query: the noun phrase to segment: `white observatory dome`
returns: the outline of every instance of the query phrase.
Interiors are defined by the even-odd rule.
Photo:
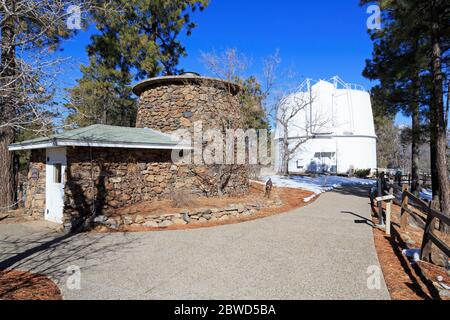
[[[369,93],[360,86],[345,83],[336,76],[330,82],[321,80],[314,83],[309,79],[304,81],[296,93],[288,95],[280,102],[277,112],[278,119],[275,132],[275,169],[280,170],[282,165],[284,129],[287,123],[287,135],[291,151],[288,170],[292,173],[313,172],[330,172],[344,174],[355,169],[376,169],[376,141],[370,97]],[[305,141],[299,147],[294,148],[301,141]],[[294,115],[288,122],[287,117]]]

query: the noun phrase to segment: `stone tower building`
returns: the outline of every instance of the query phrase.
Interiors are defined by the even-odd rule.
[[[224,135],[226,129],[237,129],[243,127],[243,117],[241,107],[241,88],[237,84],[219,79],[201,76],[191,73],[176,76],[155,77],[141,82],[133,88],[133,92],[140,97],[136,123],[136,127],[146,127],[168,133],[172,132],[178,129],[186,129],[193,133],[194,124],[201,122],[203,132],[209,129],[219,129]],[[194,164],[189,167],[195,175],[199,175],[199,180],[203,181],[204,193],[208,195],[225,194],[241,194],[248,191],[249,165],[202,165]],[[222,188],[220,180],[224,182]]]

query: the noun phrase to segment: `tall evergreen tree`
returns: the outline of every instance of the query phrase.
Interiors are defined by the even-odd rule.
[[[382,12],[383,28],[372,33],[374,44],[373,56],[372,61],[368,63],[365,73],[369,78],[380,80],[379,91],[383,96],[388,97],[387,101],[395,106],[406,106],[412,116],[413,121],[417,122],[420,117],[420,113],[418,107],[422,106],[429,110],[421,114],[428,116],[429,120],[431,158],[433,182],[433,196],[439,196],[440,210],[450,216],[450,188],[447,167],[447,157],[446,153],[447,137],[448,105],[444,106],[444,96],[448,95],[449,70],[448,66],[450,42],[450,2],[443,0],[431,0],[427,1],[417,0],[399,1],[386,0],[380,2]],[[360,4],[367,4],[375,1],[362,0]],[[418,126],[413,126],[413,137],[418,134],[415,131]]]
[[[48,0],[5,0],[0,2],[0,50],[1,54],[0,73],[0,209],[11,207],[15,202],[17,174],[17,155],[8,151],[8,147],[26,129],[42,132],[48,128],[49,104],[52,97],[52,83],[55,77],[55,72],[49,67],[58,63],[46,55],[57,48],[63,39],[70,37],[74,32],[66,27],[70,13],[66,10],[69,5],[77,5],[83,13],[90,11],[91,7],[89,0],[58,1]]]
[[[203,10],[209,0],[113,0],[114,5],[117,9],[113,14],[103,15],[100,11],[93,17],[100,34],[92,36],[91,43],[87,49],[90,58],[89,65],[82,67],[83,77],[78,81],[78,85],[70,90],[71,99],[68,106],[73,112],[67,121],[82,125],[94,123],[103,123],[119,125],[133,125],[134,117],[136,110],[136,103],[130,88],[132,81],[160,75],[170,75],[179,73],[178,64],[179,58],[187,54],[179,39],[182,32],[190,35],[192,30],[196,25],[191,20],[192,13],[197,10]]]
[[[384,106],[385,115],[392,116],[400,111],[412,118],[411,130],[411,169],[412,183],[411,188],[413,192],[418,192],[419,182],[419,156],[421,140],[421,124],[423,120],[420,110],[427,106],[429,102],[429,94],[420,90],[422,83],[430,80],[422,73],[428,66],[425,58],[426,48],[420,38],[420,26],[409,27],[404,25],[410,23],[404,17],[404,7],[400,5],[394,5],[384,14],[384,26],[382,30],[376,30],[371,33],[371,37],[374,42],[373,59],[366,61],[366,67],[363,73],[367,78],[380,81],[380,85],[376,86],[373,91],[373,96],[381,102],[378,107]]]

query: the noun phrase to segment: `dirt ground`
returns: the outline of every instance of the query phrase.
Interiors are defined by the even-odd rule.
[[[35,220],[33,218],[24,214],[24,212],[23,208],[19,208],[19,209],[5,211],[1,211],[0,214],[0,224],[17,223],[26,222],[31,220]]]
[[[415,248],[420,248],[423,234],[423,230],[419,228],[409,225],[404,232],[400,231],[399,221],[400,215],[400,207],[393,204],[392,211],[392,218],[391,237],[387,237],[384,231],[377,228],[373,229],[375,245],[380,263],[389,292],[393,300],[450,300],[450,296],[443,294],[444,291],[437,282],[437,276],[442,276],[445,284],[450,285],[450,277],[446,272],[444,268],[426,262],[420,261],[416,263],[412,263],[406,256],[402,254],[402,249]],[[374,224],[378,223],[377,218],[373,218]]]
[[[54,282],[44,275],[34,274],[27,272],[15,270],[6,270],[0,271],[0,300],[61,300],[62,298],[61,293],[58,287]]]
[[[129,226],[123,227],[120,231],[136,232],[140,231],[163,230],[186,229],[208,227],[242,222],[261,218],[289,211],[306,205],[315,200],[304,202],[305,198],[311,196],[312,192],[294,188],[283,188],[273,187],[270,199],[264,198],[264,185],[252,182],[250,186],[249,194],[242,197],[203,197],[190,199],[189,203],[182,207],[175,207],[170,200],[147,202],[142,203],[132,207],[126,208],[129,212],[138,212],[143,216],[164,213],[171,213],[180,212],[181,209],[187,209],[192,210],[198,208],[219,208],[227,206],[229,204],[242,204],[249,203],[272,204],[272,207],[263,208],[253,215],[233,218],[223,221],[218,221],[202,223],[194,223],[183,225],[173,225],[162,228],[155,228],[140,226]],[[106,232],[106,228],[100,227],[95,231]],[[273,205],[276,203],[281,203],[281,205]]]

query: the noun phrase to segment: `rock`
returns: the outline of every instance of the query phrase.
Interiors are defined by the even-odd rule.
[[[157,227],[159,226],[157,222],[153,221],[147,221],[142,225],[145,227]]]
[[[160,187],[155,187],[153,190],[154,192],[159,194],[162,193],[163,189]]]
[[[123,216],[122,217],[123,221],[125,225],[129,225],[133,223],[133,220],[131,216],[125,215]]]
[[[202,217],[208,220],[211,219],[212,215],[213,214],[203,214]]]
[[[110,202],[108,203],[111,207],[116,208],[119,206],[119,202],[115,200],[110,200],[112,201],[108,201]]]
[[[92,220],[96,223],[104,223],[107,219],[107,217],[103,215],[98,215],[100,216],[97,216]]]
[[[214,216],[210,216],[212,217],[208,220],[211,222],[214,222],[218,220],[218,218]]]
[[[224,215],[217,220],[221,221],[225,221],[229,219],[230,217],[228,215]]]
[[[135,223],[140,224],[144,223],[145,222],[145,218],[143,216],[139,215],[137,215],[134,220]]]
[[[169,219],[176,218],[181,218],[182,216],[180,214],[176,213],[169,213],[167,214],[162,214],[157,216],[157,218],[171,218]]]
[[[129,194],[125,193],[123,193],[121,197],[121,200],[126,201],[130,200],[131,198],[131,196]]]
[[[111,183],[120,183],[122,180],[122,178],[120,177],[110,177],[109,180]]]
[[[200,217],[198,221],[198,222],[202,223],[206,223],[208,220],[206,218],[202,217]]]
[[[188,223],[184,220],[179,218],[174,219],[172,220],[173,224],[178,225],[184,225]]]
[[[103,225],[101,226],[100,226],[97,228],[95,229],[99,232],[106,232],[108,231],[108,227]]]
[[[167,227],[174,224],[173,223],[173,222],[169,220],[165,220],[158,224],[159,227]]]
[[[228,213],[220,211],[219,211],[215,213],[213,213],[213,215],[214,217],[219,218],[223,216],[223,215]]]
[[[129,213],[131,214],[135,214],[139,212],[139,210],[135,207],[131,207],[133,208],[129,208]]]
[[[118,226],[118,225],[115,219],[111,218],[107,219],[104,223],[104,225],[112,229],[116,229]]]
[[[239,204],[238,206],[237,204],[237,209],[238,213],[242,213],[245,209],[245,206],[243,204]]]

